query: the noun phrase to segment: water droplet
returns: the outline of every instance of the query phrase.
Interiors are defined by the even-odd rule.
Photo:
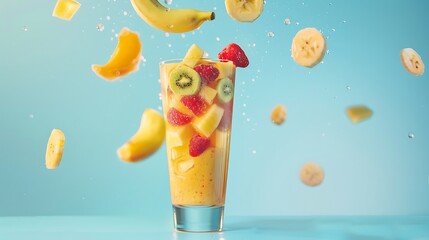
[[[252,154],[256,154],[256,150],[252,150]]]
[[[332,28],[332,31],[335,32],[337,30],[334,28]]]
[[[33,119],[34,118],[34,114],[30,114],[29,117],[29,118]]]
[[[118,38],[118,34],[115,34],[115,37]]]
[[[171,5],[173,2],[173,0],[164,0],[164,3],[168,5]]]
[[[274,32],[271,32],[271,31],[267,33],[267,36],[270,37],[274,37]]]
[[[343,23],[346,23],[346,20],[343,20]]]
[[[167,31],[165,34],[165,37],[169,37],[170,35]]]
[[[205,58],[209,57],[209,53],[208,52],[204,52],[203,57]]]
[[[253,43],[252,46],[255,47],[256,47],[256,43]]]
[[[299,25],[301,23],[297,22],[296,21],[296,25]]]
[[[244,103],[243,106],[244,107],[248,106]]]
[[[213,7],[213,10],[217,10],[217,7]]]
[[[128,12],[127,11],[123,11],[123,15],[126,16],[128,15]]]
[[[347,85],[346,88],[347,90],[351,90],[351,87]]]
[[[172,44],[170,44],[166,45],[170,48],[172,47]]]
[[[107,21],[111,20],[111,17],[110,16],[106,16],[106,20],[109,20]]]
[[[249,122],[252,120],[249,118],[247,118],[246,121]]]
[[[186,38],[186,34],[182,33],[181,36],[182,38]]]
[[[413,139],[415,137],[414,133],[410,132],[408,135],[408,138]]]
[[[140,59],[142,62],[146,62],[147,61],[145,57],[142,55]]]
[[[291,24],[291,20],[289,18],[285,18],[287,19],[284,19],[284,24],[286,25],[290,25]]]
[[[28,31],[28,27],[26,26],[24,26],[23,29],[23,31],[27,32]]]
[[[220,38],[218,37],[216,37],[216,41],[220,41]]]
[[[247,114],[244,112],[242,112],[242,115],[245,116]]]
[[[104,29],[104,25],[102,23],[98,23],[96,27],[99,32],[102,32]]]

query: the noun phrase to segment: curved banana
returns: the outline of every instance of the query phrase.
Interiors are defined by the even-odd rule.
[[[137,132],[122,146],[118,149],[117,153],[119,158],[127,162],[136,162],[145,158],[146,158],[158,150],[162,144],[165,138],[165,123],[163,118],[161,114],[156,111],[152,109],[146,109],[143,113],[140,126]]]
[[[123,28],[120,32],[118,36],[118,43],[115,50],[111,56],[107,64],[103,65],[94,64],[91,66],[94,73],[106,80],[114,80],[118,78],[126,75],[137,70],[138,70],[141,56],[142,45],[139,39],[139,33],[134,32],[127,28]]]
[[[135,10],[142,19],[147,23],[153,27],[166,32],[179,33],[191,31],[197,28],[205,21],[210,21],[215,19],[215,12],[205,12],[193,9],[173,9],[167,8],[162,5],[156,0],[130,0]]]

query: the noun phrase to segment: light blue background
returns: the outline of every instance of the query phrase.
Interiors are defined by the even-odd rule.
[[[81,0],[82,6],[70,23],[51,16],[56,0],[1,0],[0,8],[0,216],[21,215],[36,215],[135,214],[153,218],[170,216],[171,212],[165,146],[144,162],[129,165],[117,159],[116,150],[137,130],[143,109],[160,107],[158,62],[162,60],[182,57],[191,44],[197,43],[213,57],[228,43],[237,42],[246,51],[251,63],[247,69],[238,69],[232,145],[226,208],[227,215],[370,215],[429,214],[429,93],[428,73],[414,78],[403,69],[399,56],[401,48],[413,47],[429,65],[428,1],[370,1],[298,1],[267,0],[263,14],[256,22],[250,24],[234,22],[226,13],[222,0],[174,0],[171,8],[185,7],[216,11],[216,21],[204,23],[200,29],[189,33],[168,35],[150,27],[136,15],[129,1],[97,1]],[[116,46],[115,35],[124,26],[140,33],[145,60],[139,71],[115,82],[107,82],[95,76],[90,67],[94,63],[105,63]],[[294,34],[304,27],[316,27],[326,35],[329,51],[322,63],[310,70],[299,66],[290,58],[290,47]],[[44,165],[46,142],[53,127],[62,129],[67,137],[62,165],[55,171],[47,170]],[[324,167],[326,175],[324,183],[318,188],[308,188],[299,181],[299,169],[306,161],[316,161]],[[357,104],[366,104],[374,110],[374,116],[368,121],[355,125],[348,120],[344,112],[345,108]],[[288,120],[280,128],[270,122],[269,113],[280,102],[288,108]],[[96,30],[97,23],[105,24],[103,33]],[[292,25],[284,25],[284,18],[291,18]],[[272,30],[274,37],[266,36]],[[410,140],[408,133],[416,136]]]

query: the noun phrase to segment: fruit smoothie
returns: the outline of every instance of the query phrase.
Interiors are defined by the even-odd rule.
[[[166,140],[172,203],[176,206],[224,206],[225,198],[231,129],[232,115],[234,96],[235,67],[233,63],[201,58],[186,58],[182,60],[162,62],[160,68],[163,106],[166,123]]]

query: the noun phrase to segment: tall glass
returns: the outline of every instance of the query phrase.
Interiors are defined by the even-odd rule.
[[[174,225],[176,230],[194,232],[222,231],[223,214],[225,201],[230,143],[232,115],[233,108],[235,75],[235,65],[231,62],[223,62],[212,59],[199,59],[187,64],[186,74],[178,74],[177,69],[185,63],[182,59],[160,62],[160,68],[161,92],[164,115],[166,122],[166,139],[171,195],[173,209]],[[207,81],[204,74],[198,74],[201,79],[200,83],[192,79],[192,74],[187,73],[189,69],[201,64],[210,65],[219,71],[219,75],[211,81]],[[193,84],[200,84],[193,94],[189,95],[177,87],[188,87]],[[171,87],[171,83],[180,85]],[[191,75],[191,79],[187,79],[187,75]]]

